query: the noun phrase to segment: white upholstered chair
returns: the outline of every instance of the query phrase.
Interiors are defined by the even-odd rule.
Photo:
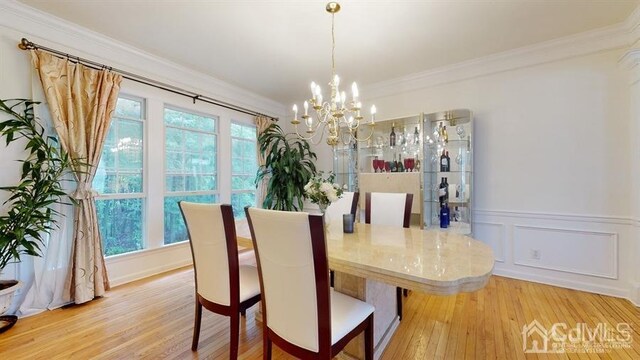
[[[237,359],[238,351],[240,314],[245,314],[246,309],[257,303],[261,298],[257,268],[252,266],[239,265],[238,254],[234,217],[231,205],[189,203],[181,201],[179,205],[187,228],[192,255],[194,268],[196,301],[195,306],[195,317],[192,350],[197,351],[203,306],[210,311],[230,317],[230,359]]]
[[[327,208],[324,215],[327,222],[333,222],[335,221],[342,222],[343,216],[345,214],[352,214],[354,217],[354,221],[356,218],[356,214],[359,197],[359,192],[343,192],[343,196],[337,201],[330,204]],[[333,287],[334,285],[334,272],[330,270],[330,286]]]
[[[359,196],[359,192],[344,192],[341,198],[334,202],[330,204],[327,208],[325,212],[325,217],[329,222],[336,221],[342,221],[344,214],[350,214],[354,215],[354,220],[355,218]]]
[[[365,213],[365,223],[369,224],[395,226],[409,227],[410,223],[411,210],[413,198],[413,194],[399,193],[391,193],[367,192],[365,195],[366,206]]]
[[[251,208],[246,208],[247,217],[250,226],[259,273],[262,293],[264,359],[271,359],[272,343],[297,358],[312,359],[330,359],[337,355],[352,338],[364,331],[365,343],[365,358],[369,360],[373,359],[373,318],[374,306],[330,289],[328,279],[328,263],[323,220],[321,216],[300,212],[289,212]]]
[[[393,226],[408,228],[410,225],[410,220],[413,197],[413,194],[401,193],[374,193],[367,192],[365,195],[365,223],[369,224]],[[397,313],[400,319],[402,319],[402,297],[403,289],[397,287]],[[405,297],[408,291],[404,290]]]

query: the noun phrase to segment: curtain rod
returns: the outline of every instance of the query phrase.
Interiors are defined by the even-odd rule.
[[[123,76],[123,78],[176,94],[191,98],[194,104],[198,101],[207,103],[250,115],[257,116],[265,116],[275,121],[279,120],[277,118],[226,102],[192,92],[178,87],[141,76],[133,73],[118,69],[96,62],[33,43],[25,38],[22,38],[18,46],[22,50],[35,50],[39,49],[52,54],[60,58],[65,58],[73,62],[82,64],[93,69],[99,70],[106,69],[110,71],[115,72]]]

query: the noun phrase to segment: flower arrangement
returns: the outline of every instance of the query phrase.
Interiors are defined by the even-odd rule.
[[[309,198],[311,202],[318,205],[323,213],[329,205],[342,197],[343,189],[338,184],[334,183],[335,179],[335,175],[331,171],[326,179],[322,178],[323,172],[320,172],[319,175],[315,176],[305,185],[304,190],[307,198]]]

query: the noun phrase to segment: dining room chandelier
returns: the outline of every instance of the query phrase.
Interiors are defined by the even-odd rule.
[[[375,123],[376,106],[372,105],[370,110],[371,116],[367,124],[371,128],[366,139],[358,135],[358,129],[365,123],[364,118],[361,114],[362,104],[359,100],[359,94],[357,84],[353,82],[351,88],[351,99],[347,100],[346,91],[339,91],[340,79],[335,70],[335,33],[334,29],[335,15],[341,8],[338,2],[329,2],[326,6],[326,11],[331,14],[332,20],[331,32],[332,38],[332,77],[329,83],[330,91],[330,96],[327,101],[323,101],[322,87],[314,82],[311,83],[311,98],[303,102],[304,113],[301,117],[306,127],[306,134],[301,134],[298,127],[301,123],[298,117],[298,109],[297,104],[293,105],[294,118],[291,122],[294,126],[296,134],[302,139],[309,140],[314,144],[320,143],[326,131],[326,143],[333,147],[341,143],[346,145],[356,141],[367,141],[372,137]],[[310,107],[316,112],[313,116],[309,114]]]

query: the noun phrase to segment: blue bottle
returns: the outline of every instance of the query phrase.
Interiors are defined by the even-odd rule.
[[[440,228],[446,228],[449,226],[450,218],[450,211],[447,203],[443,203],[441,208],[440,215]]]

